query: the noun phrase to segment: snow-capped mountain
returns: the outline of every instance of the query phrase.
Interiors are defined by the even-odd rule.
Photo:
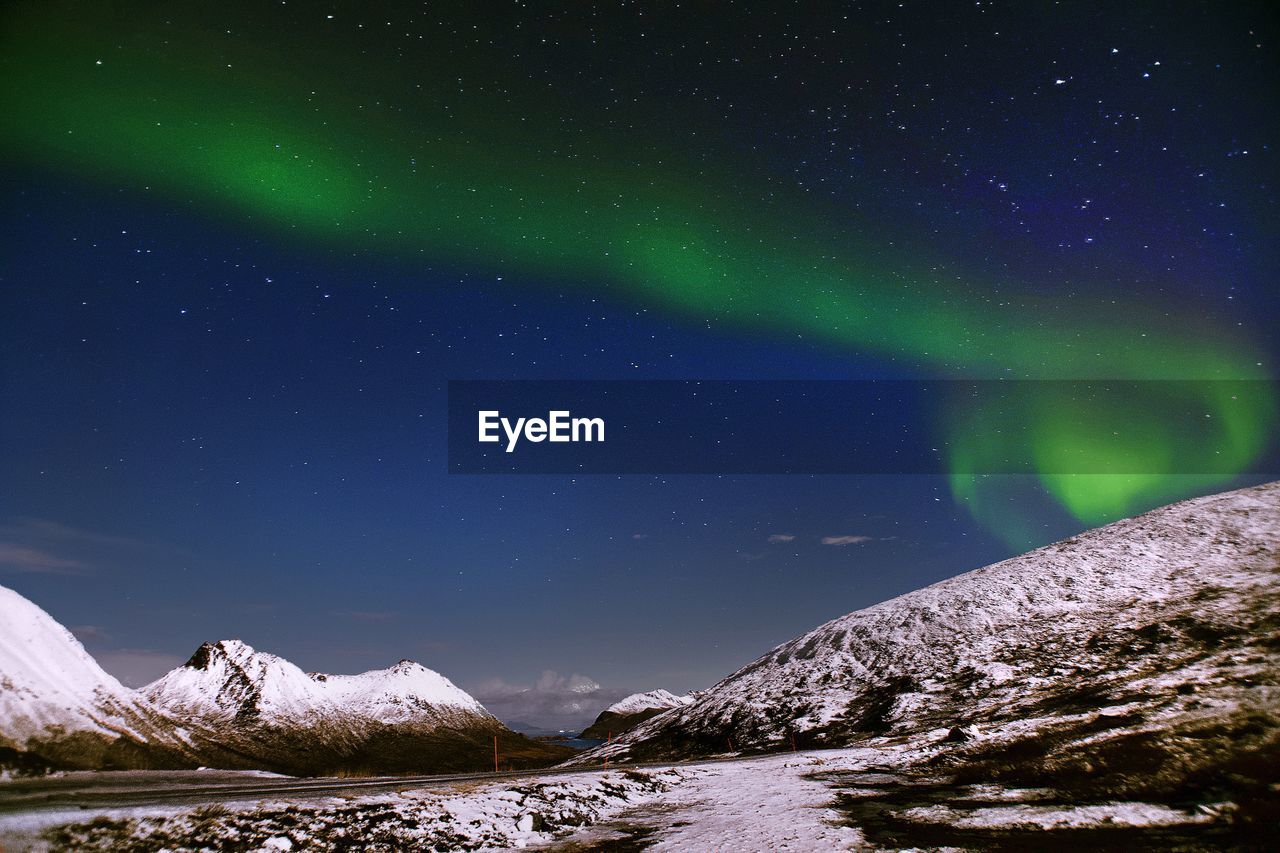
[[[413,661],[403,660],[394,667],[350,676],[306,673],[290,662],[272,654],[259,652],[239,640],[228,640],[203,644],[187,663],[142,689],[147,699],[177,715],[215,725],[309,726],[328,723],[440,725],[476,718],[491,722],[493,718],[476,700],[441,675]]]
[[[78,768],[91,767],[182,766],[182,746],[170,724],[98,665],[74,636],[39,607],[9,588],[0,587],[0,760],[5,764]]]
[[[693,701],[693,695],[678,696],[664,689],[635,693],[613,704],[600,713],[592,724],[578,736],[585,739],[605,740],[627,731],[648,720],[673,708],[683,707]]]
[[[464,722],[473,718],[494,719],[481,703],[440,674],[408,659],[403,659],[393,667],[349,676],[312,673],[308,676],[324,687],[329,697],[348,713],[389,725]]]
[[[693,700],[691,695],[678,696],[664,689],[659,689],[652,691],[632,694],[608,707],[605,711],[621,715],[636,713],[651,709],[664,710],[689,704]]]
[[[174,717],[200,727],[208,739],[238,755],[248,765],[299,773],[321,773],[357,770],[373,772],[413,772],[473,768],[491,759],[493,736],[527,757],[537,753],[540,746],[509,731],[476,700],[441,675],[407,659],[390,668],[350,676],[307,673],[285,659],[255,649],[237,639],[203,644],[188,662],[141,690],[147,700]]]
[[[437,673],[407,659],[390,668],[353,675],[307,674],[290,662],[234,640],[202,645],[187,663],[140,691],[129,690],[100,668],[73,635],[40,608],[12,590],[0,586],[0,767],[29,770],[52,768],[173,768],[201,766],[260,769],[294,773],[381,773],[477,770],[492,766],[495,736],[501,760],[508,766],[539,766],[567,756],[568,750],[534,742],[507,729],[476,700]]]
[[[1280,482],[1170,505],[956,577],[836,619],[765,654],[683,706],[663,714],[577,760],[596,762],[602,753],[634,760],[844,744],[872,736],[951,731],[961,741],[983,727],[1080,715],[1096,727],[1100,709],[1155,722],[1276,707],[1280,704],[1277,632],[1280,627]]]
[[[592,724],[578,736],[585,739],[602,740],[621,733],[670,709],[683,706],[693,701],[692,695],[678,696],[664,689],[632,694],[613,704],[600,713]]]

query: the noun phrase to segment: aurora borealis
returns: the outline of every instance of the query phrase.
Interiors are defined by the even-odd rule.
[[[377,270],[423,301],[479,278],[502,299],[557,299],[588,307],[597,300],[681,331],[773,350],[799,345],[807,375],[1002,379],[1205,380],[1118,404],[1061,397],[1053,382],[1016,403],[1026,442],[1001,441],[987,414],[958,400],[937,433],[951,460],[950,498],[1011,548],[1040,543],[1044,495],[1086,526],[1229,483],[1260,457],[1275,432],[1276,403],[1267,393],[1241,400],[1213,382],[1271,378],[1275,344],[1266,234],[1274,219],[1271,47],[1259,33],[1261,5],[1206,23],[1207,10],[1191,4],[1154,25],[1139,11],[1113,10],[1112,45],[1081,21],[1049,7],[931,10],[895,4],[801,10],[622,8],[552,12],[516,6],[485,15],[463,7],[273,6],[176,10],[160,4],[69,6],[29,3],[8,8],[0,43],[6,158],[35,182],[119,195],[128,206],[199,219],[291,254]],[[1178,476],[1196,461],[1172,458],[1166,405],[1203,410],[1207,425],[1197,448],[1223,475]],[[1138,448],[1150,464],[1143,474],[1069,474],[1071,456]],[[979,476],[986,461],[1014,452],[1036,461],[1038,479]],[[754,355],[706,361],[705,377],[757,375],[763,362]],[[580,347],[581,320],[544,333]]]
[[[904,359],[926,370],[953,374],[1026,378],[1245,379],[1265,376],[1257,350],[1246,334],[1209,327],[1198,315],[1170,316],[1169,306],[1121,298],[1099,312],[1070,310],[1051,300],[1026,298],[1010,318],[996,319],[984,310],[983,282],[933,280],[904,257],[866,261],[858,233],[826,226],[797,200],[781,200],[772,211],[752,211],[713,174],[673,175],[605,135],[591,137],[589,161],[516,145],[483,102],[469,105],[492,119],[445,122],[436,102],[421,96],[399,108],[364,109],[377,93],[323,73],[306,83],[284,60],[232,43],[222,50],[170,41],[157,56],[113,42],[110,22],[78,21],[71,32],[30,19],[6,30],[6,102],[22,152],[119,180],[156,187],[174,199],[187,196],[283,231],[298,229],[318,239],[470,266],[513,267],[572,278],[587,287],[618,288],[636,303],[785,334],[800,331],[848,349]],[[1160,473],[1172,473],[1156,452],[1150,482],[1045,483],[1081,520],[1094,522],[1182,492],[1180,487],[1158,488]],[[1225,426],[1207,443],[1245,466],[1259,450],[1273,422],[1269,410],[1238,411],[1213,398],[1201,401]],[[1049,421],[1038,432],[1037,446],[1062,447],[1091,437],[1066,435],[1042,400],[1027,415]],[[534,138],[555,119],[535,112],[530,121]],[[1142,401],[1127,412],[1099,413],[1118,420],[1142,416]],[[1159,424],[1148,423],[1142,439],[1159,448]],[[302,92],[307,84],[325,93],[322,108]],[[976,452],[964,435],[956,435],[958,456]],[[975,484],[957,484],[956,496],[973,501]]]

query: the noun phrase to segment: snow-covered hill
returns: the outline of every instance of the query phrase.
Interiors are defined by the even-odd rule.
[[[0,586],[0,755],[1,763],[85,767],[181,766],[184,762],[172,726],[98,665],[74,636],[39,607],[12,590]]]
[[[613,704],[600,713],[592,724],[578,736],[585,739],[603,740],[625,731],[670,709],[680,707],[693,701],[692,695],[678,696],[664,689],[632,694]]]
[[[607,751],[615,760],[683,757],[730,751],[764,751],[850,743],[872,735],[955,730],[955,739],[969,738],[978,729],[1079,717],[1097,728],[1099,710],[1157,727],[1190,717],[1227,717],[1280,706],[1277,633],[1280,629],[1280,482],[1174,504],[960,576],[836,619],[773,650],[696,697],[691,704],[665,713],[579,759],[590,764]]]

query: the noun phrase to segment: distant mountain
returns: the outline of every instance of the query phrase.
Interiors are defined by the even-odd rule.
[[[306,673],[282,658],[259,652],[237,640],[202,645],[188,662],[142,690],[132,692],[100,668],[73,635],[41,609],[12,590],[0,586],[0,767],[18,770],[214,767],[263,769],[296,774],[418,773],[492,768],[495,736],[503,766],[536,767],[567,757],[573,751],[531,740],[507,729],[470,696],[437,673],[407,659],[390,668],[351,676]]]
[[[75,637],[40,608],[11,589],[0,587],[0,766],[30,769],[49,767],[64,769],[158,767],[182,767],[195,760],[179,729],[100,668]]]
[[[693,700],[691,695],[678,696],[663,689],[653,691],[633,694],[613,704],[600,713],[593,724],[578,736],[585,739],[603,740],[626,731],[668,710],[688,704]]]
[[[1074,773],[1123,785],[1165,774],[1166,781],[1248,774],[1239,768],[1280,766],[1280,482],[1169,505],[846,615],[770,651],[683,706],[666,712],[574,760],[591,764],[607,752],[616,760],[676,759],[731,751],[760,752],[848,744],[877,735],[955,741],[972,769],[985,761],[1032,784]],[[984,745],[985,733],[1000,733]]]
[[[140,691],[148,701],[173,717],[199,726],[215,744],[239,757],[240,763],[292,773],[321,774],[340,772],[396,773],[482,769],[491,765],[494,736],[499,738],[500,754],[524,767],[547,762],[564,754],[511,732],[469,695],[437,673],[407,659],[393,667],[352,676],[306,673],[285,659],[255,650],[237,639],[202,645],[188,662]]]
[[[330,723],[363,724],[466,725],[478,719],[490,722],[494,718],[473,698],[439,674],[407,659],[390,668],[351,676],[306,673],[285,659],[258,651],[238,640],[227,640],[214,644],[204,643],[188,662],[140,691],[154,703],[184,717],[202,720],[214,725],[228,724],[303,727]]]

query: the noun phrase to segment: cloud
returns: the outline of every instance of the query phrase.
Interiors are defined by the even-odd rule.
[[[0,567],[27,573],[71,575],[83,574],[90,567],[82,561],[58,556],[49,550],[10,542],[0,542]]]
[[[564,676],[553,670],[546,670],[531,684],[512,684],[496,677],[469,688],[469,692],[496,716],[509,726],[527,731],[578,731],[590,724],[604,708],[635,691],[602,687],[595,679],[579,674]]]
[[[870,541],[872,541],[873,537],[861,535],[839,535],[822,537],[821,544],[831,546],[845,546],[864,543]]]
[[[0,569],[33,573],[77,575],[84,574],[110,566],[136,562],[139,557],[147,555],[166,555],[188,559],[192,556],[179,549],[131,538],[97,533],[51,520],[26,517],[9,518],[0,527]]]
[[[790,542],[796,539],[796,536],[791,534],[772,534],[767,537],[767,541],[770,543],[785,543]]]
[[[0,528],[0,535],[13,538],[42,540],[46,542],[60,542],[137,549],[153,547],[147,543],[132,538],[100,534],[50,520],[25,517],[19,517]]]
[[[96,652],[94,656],[100,665],[108,672],[128,687],[138,688],[150,683],[175,668],[186,662],[186,658],[159,651],[142,649],[118,649],[116,650]]]
[[[635,533],[630,537],[634,540],[643,540],[649,538],[649,534],[641,533]]]

